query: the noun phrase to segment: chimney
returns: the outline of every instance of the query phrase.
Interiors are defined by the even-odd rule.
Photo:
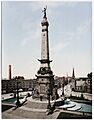
[[[11,80],[11,65],[9,65],[9,80]]]

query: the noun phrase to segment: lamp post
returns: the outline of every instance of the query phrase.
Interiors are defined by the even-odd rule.
[[[62,95],[64,95],[64,82],[62,85]]]
[[[51,95],[50,90],[51,89],[48,89],[47,94],[48,102],[47,109],[51,109],[50,97],[50,93]]]
[[[19,86],[20,82],[17,82],[17,101],[16,104],[18,108],[20,106],[19,95]]]

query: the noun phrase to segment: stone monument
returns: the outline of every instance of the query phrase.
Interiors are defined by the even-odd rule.
[[[42,11],[44,14],[43,19],[41,23],[42,27],[42,33],[41,48],[41,59],[37,61],[41,62],[40,63],[40,67],[38,71],[36,76],[37,78],[37,83],[35,89],[35,91],[33,97],[34,98],[40,99],[42,101],[44,99],[48,99],[49,95],[50,97],[50,99],[54,99],[54,91],[53,93],[54,89],[54,76],[50,66],[50,62],[51,62],[53,61],[49,59],[49,45],[48,32],[48,28],[49,24],[47,20],[46,12],[47,8],[43,8],[45,9]]]

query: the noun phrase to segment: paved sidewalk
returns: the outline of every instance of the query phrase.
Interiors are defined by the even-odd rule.
[[[32,111],[35,112],[33,111],[38,112],[46,112],[48,110],[46,109],[38,109],[30,108],[23,106],[18,109],[22,109],[28,111]]]
[[[41,111],[29,111],[18,108],[15,110],[12,109],[4,112],[3,111],[2,118],[5,119],[56,119],[58,116],[60,112],[59,111],[55,111],[53,114],[47,115],[47,112],[44,112],[40,110]]]
[[[48,103],[48,100],[41,100],[43,101],[37,100],[32,98],[32,96],[30,97],[28,97],[27,100],[30,101],[38,103]],[[55,101],[54,99],[52,102],[52,100],[49,102],[54,103]]]
[[[19,116],[6,113],[2,113],[2,119],[26,119],[24,118]]]

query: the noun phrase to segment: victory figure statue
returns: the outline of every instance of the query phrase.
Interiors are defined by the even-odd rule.
[[[44,12],[44,18],[46,18],[46,15],[47,5],[46,8],[43,8],[45,9],[41,12]]]

